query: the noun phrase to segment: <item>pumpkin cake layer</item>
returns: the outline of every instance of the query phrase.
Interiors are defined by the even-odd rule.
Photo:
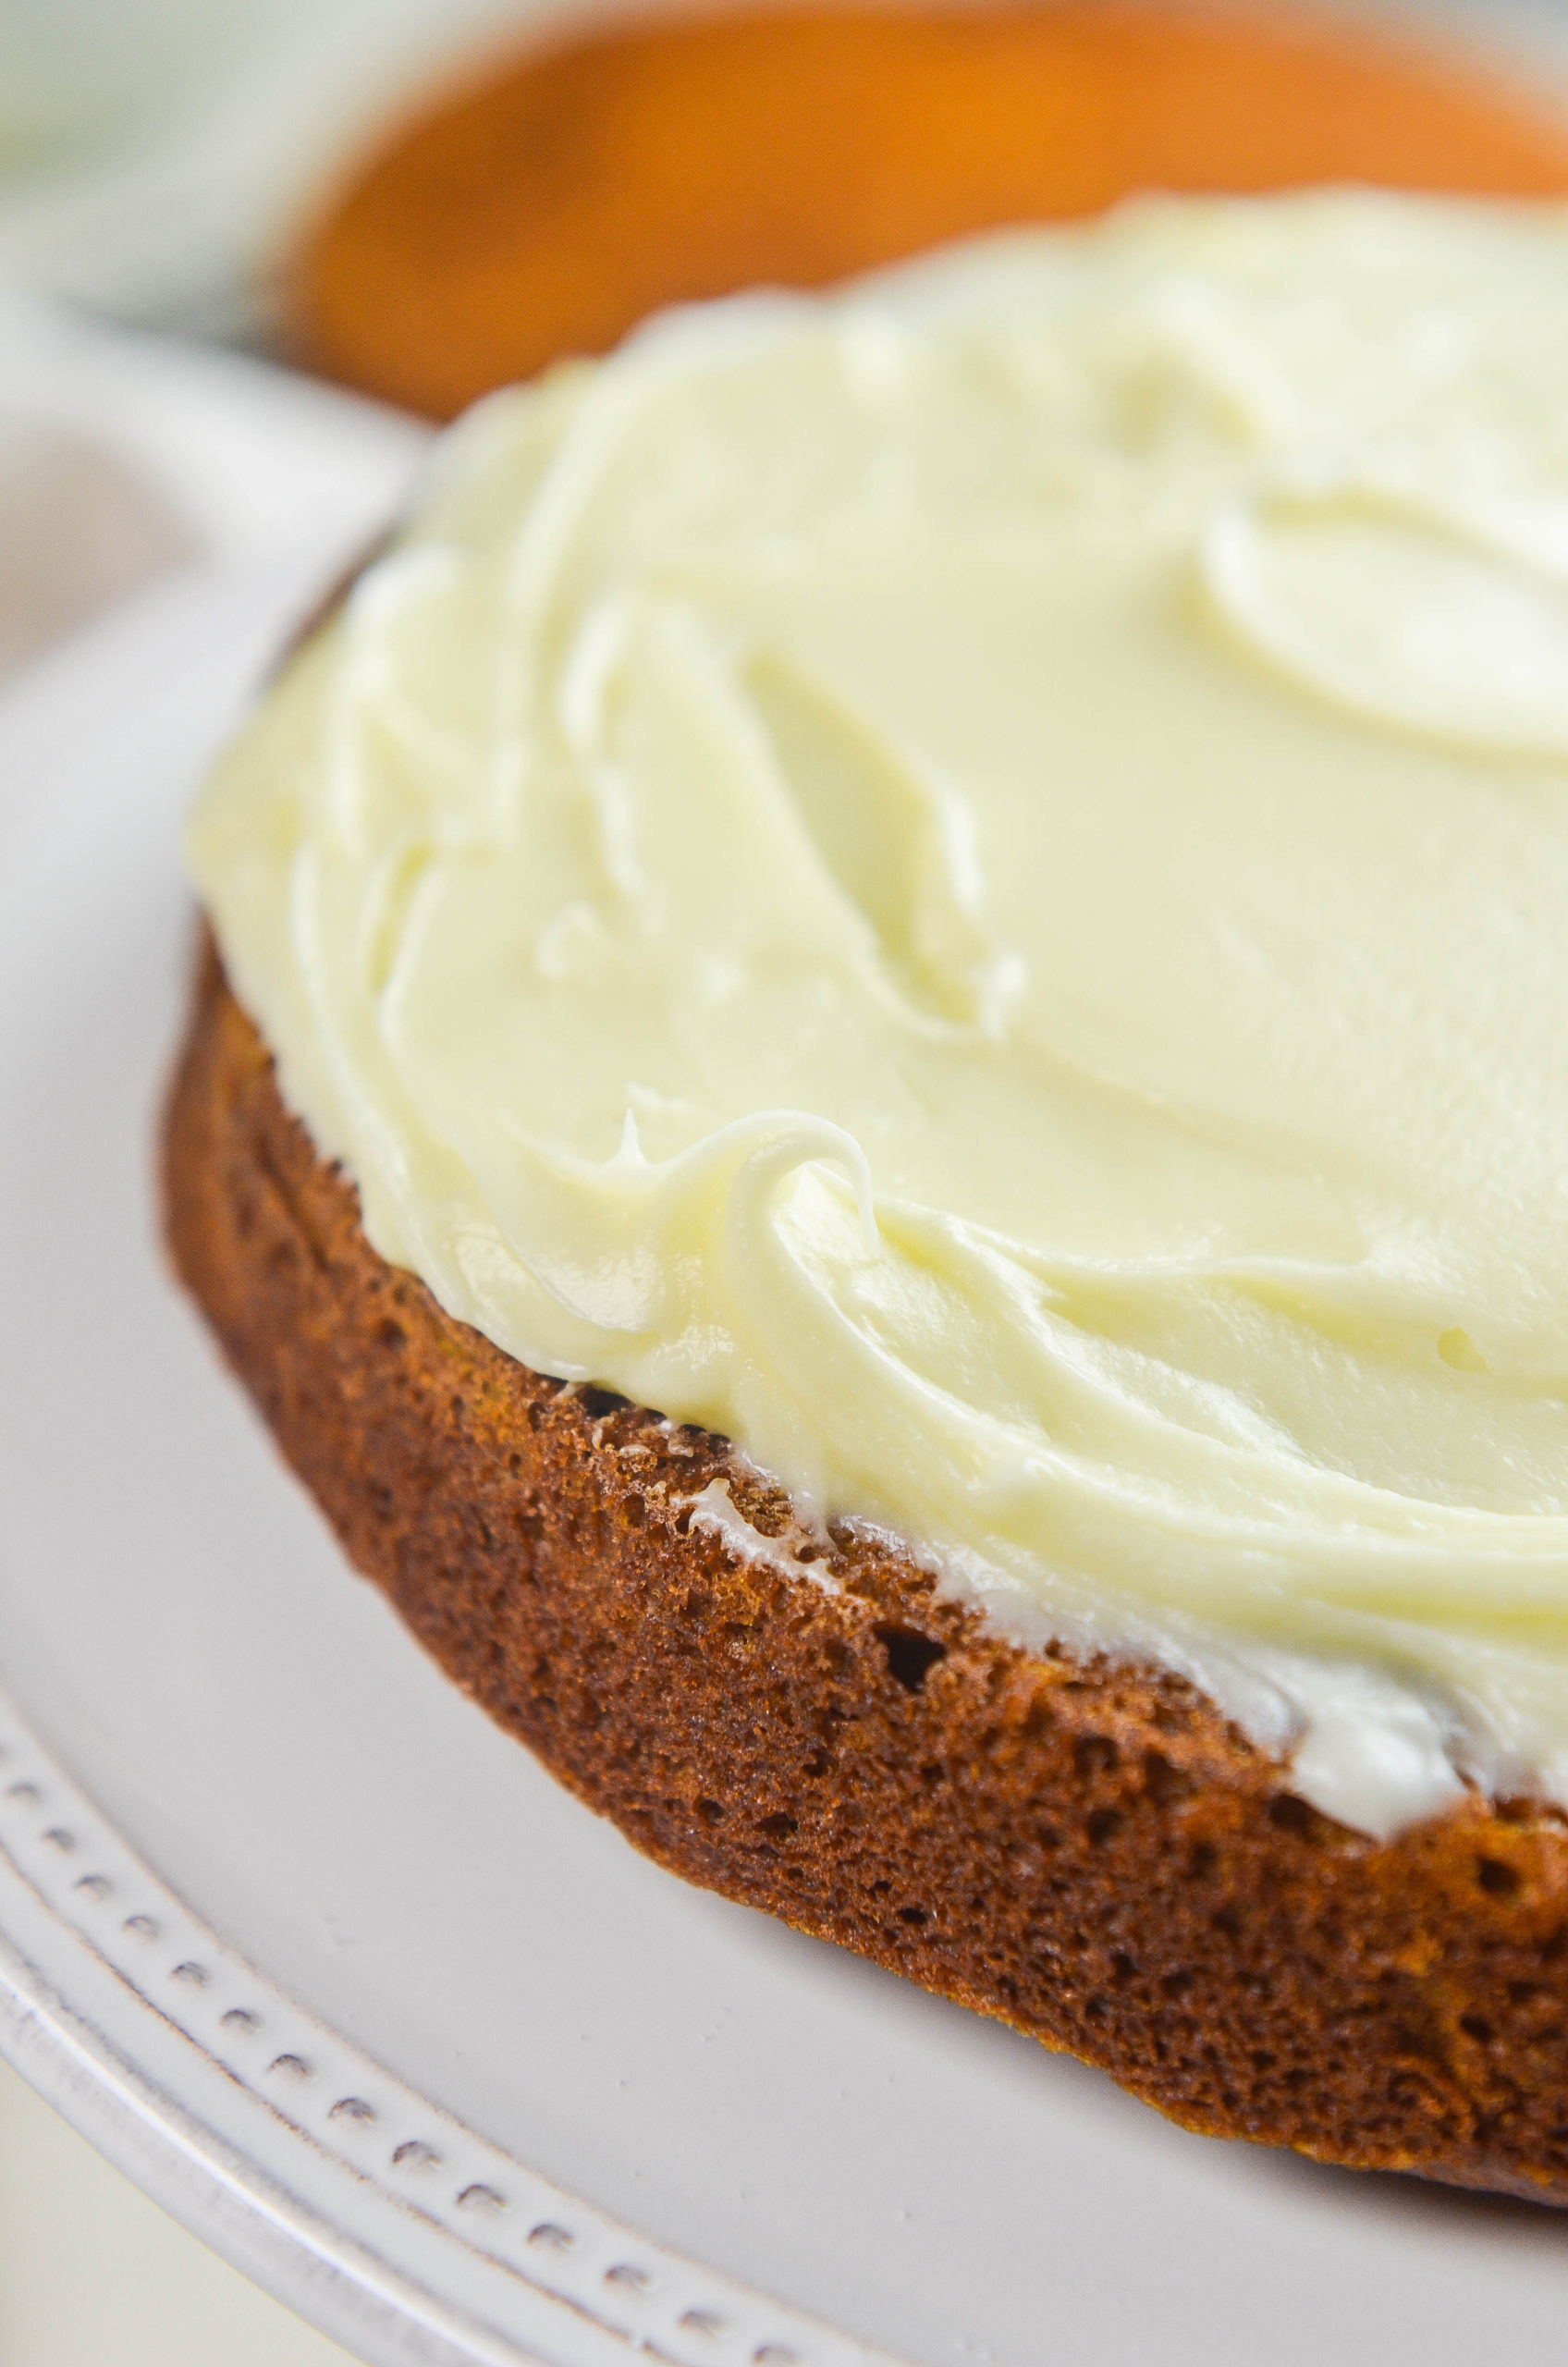
[[[1568,986],[1567,212],[1324,192],[1242,202],[1149,202],[1082,227],[984,239],[821,299],[755,296],[659,317],[614,355],[489,399],[440,445],[419,511],[292,660],[211,773],[186,848],[234,990],[276,1057],[284,1098],[353,1180],[370,1244],[519,1362],[731,1437],[805,1509],[880,1524],[1016,1642],[1160,1662],[1222,1707],[1323,1814],[1381,1839],[1482,1792],[1568,1802],[1568,1102],[1562,1092]]]
[[[178,1266],[284,1451],[349,1553],[455,1680],[642,1849],[688,1879],[773,1913],[1093,2063],[1190,2128],[1290,2145],[1319,2158],[1568,2202],[1568,1834],[1556,1809],[1467,1796],[1455,1810],[1379,1843],[1325,1819],[1288,1788],[1288,1772],[1176,1674],[1011,1644],[881,1536],[838,1523],[819,1544],[723,1439],[533,1372],[441,1309],[421,1281],[380,1258],[361,1233],[355,1191],[282,1103],[268,1050],[231,995],[210,945],[166,1116],[163,1153],[169,1239]]]
[[[1189,2125],[1471,2183],[1561,2195],[1568,1851],[1568,1108],[1562,1092],[1568,976],[1567,213],[1336,192],[1240,202],[1151,202],[1081,228],[985,239],[820,299],[756,296],[652,320],[615,355],[491,399],[442,444],[420,509],[292,658],[209,779],[186,843],[214,937],[166,1138],[171,1239],[232,1360],[350,1551],[448,1669],[587,1799],[664,1862],[1083,2054]]]
[[[997,224],[1086,215],[1138,190],[1255,191],[1335,181],[1530,197],[1568,190],[1568,137],[1552,111],[1491,80],[1485,67],[1266,7],[1248,11],[1058,0],[1050,7],[797,7],[595,26],[534,40],[398,124],[312,222],[283,277],[286,332],[303,362],[374,394],[440,418],[566,354],[604,351],[654,309],[755,285],[815,287]]]

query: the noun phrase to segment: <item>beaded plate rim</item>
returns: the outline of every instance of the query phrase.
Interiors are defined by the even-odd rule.
[[[521,2361],[593,2367],[639,2353],[687,2367],[886,2367],[891,2356],[648,2239],[483,2139],[286,1996],[197,1917],[140,1858],[39,1740],[0,1689],[0,2054],[144,2190],[261,2285],[377,2367],[508,2367]]]

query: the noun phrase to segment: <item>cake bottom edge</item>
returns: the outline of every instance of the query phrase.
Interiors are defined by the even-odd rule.
[[[1467,1797],[1449,1814],[1379,1843],[1334,1823],[1291,1792],[1287,1772],[1178,1674],[1014,1644],[879,1534],[835,1525],[826,1545],[799,1529],[788,1499],[721,1439],[529,1369],[444,1311],[423,1283],[370,1247],[352,1185],[284,1106],[267,1048],[232,995],[208,937],[161,1132],[165,1228],[174,1264],[290,1464],[349,1554],[449,1675],[585,1802],[674,1873],[839,1944],[1093,2065],[1189,2129],[1291,2147],[1318,2159],[1568,2203],[1568,1819],[1547,1803]]]

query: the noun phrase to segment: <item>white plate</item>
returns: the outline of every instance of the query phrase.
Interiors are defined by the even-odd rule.
[[[600,2362],[640,2345],[690,2367],[771,2361],[837,2367],[886,2351],[913,2361],[1318,2367],[1325,2361],[1560,2360],[1568,2218],[1185,2136],[1074,2063],[660,1872],[560,1791],[421,1656],[376,1594],[351,1576],[163,1269],[150,1174],[154,1112],[184,987],[190,926],[174,837],[194,776],[302,595],[288,570],[187,576],[100,626],[0,702],[0,2046],[93,2138],[177,2214],[303,2313],[371,2361]]]

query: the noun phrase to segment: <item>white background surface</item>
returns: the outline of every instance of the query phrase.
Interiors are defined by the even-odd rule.
[[[9,2068],[0,2064],[0,2358],[10,2367],[341,2367],[347,2355],[228,2267],[109,2165]]]
[[[272,1979],[484,2132],[628,2220],[925,2361],[1307,2367],[1330,2361],[1557,2361],[1568,2287],[1568,2226],[1550,2215],[1187,2139],[1073,2064],[656,1873],[564,1797],[426,1665],[369,1590],[353,1584],[162,1274],[152,1234],[147,1154],[152,1109],[179,988],[185,926],[172,834],[190,776],[234,699],[185,623],[164,634],[129,618],[55,664],[54,782],[84,892],[59,914],[32,990],[0,999],[6,1149],[0,1184],[0,1615],[5,1670],[34,1720],[157,1869]],[[499,0],[355,0],[92,9],[82,0],[16,0],[0,18],[0,136],[14,156],[0,271],[143,320],[252,329],[264,320],[269,243],[327,164],[419,61],[528,11]],[[412,457],[395,424],[312,409],[222,359],[162,377],[157,356],[72,346],[72,329],[18,310],[0,319],[0,412],[48,414],[137,470],[171,533],[157,566],[197,546],[261,570],[352,547]],[[0,2360],[8,2367],[321,2361],[336,2354],[174,2231],[6,2079],[0,2079]],[[1426,29],[1463,18],[1505,52],[1568,57],[1568,14],[1556,0],[1479,11],[1414,0],[1398,14]],[[161,656],[127,668],[122,651],[141,629]]]

